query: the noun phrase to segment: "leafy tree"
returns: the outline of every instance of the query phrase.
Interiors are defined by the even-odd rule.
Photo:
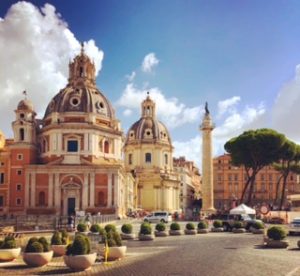
[[[276,184],[276,192],[275,197],[274,204],[279,205],[279,209],[281,210],[282,209],[285,197],[286,186],[287,184],[287,179],[290,172],[294,172],[298,173],[300,169],[300,167],[298,163],[300,159],[300,146],[291,141],[287,139],[286,140],[282,148],[280,155],[280,161],[273,164],[274,168],[281,173],[281,174]],[[281,189],[281,193],[280,200],[279,202],[279,197],[280,183],[282,182]]]
[[[246,131],[240,135],[229,140],[224,146],[225,150],[232,155],[231,156],[232,164],[236,166],[244,166],[247,176],[247,180],[243,189],[240,201],[250,205],[252,201],[252,197],[255,183],[255,178],[257,174],[263,167],[279,160],[282,147],[286,139],[284,135],[277,132],[275,130],[263,128],[263,129],[252,130]],[[246,201],[245,200],[246,191],[248,193],[248,197]]]

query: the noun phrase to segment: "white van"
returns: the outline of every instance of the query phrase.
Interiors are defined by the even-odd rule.
[[[167,223],[172,221],[172,217],[171,214],[166,211],[156,211],[144,217],[144,222],[150,222],[157,223],[162,222]]]

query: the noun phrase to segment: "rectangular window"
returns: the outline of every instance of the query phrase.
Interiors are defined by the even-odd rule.
[[[232,175],[230,174],[228,174],[228,180],[231,181],[232,179]]]
[[[130,166],[132,163],[132,154],[129,154],[128,158],[129,162],[128,160]]]
[[[67,151],[70,152],[78,152],[78,141],[76,140],[69,140],[67,146]]]
[[[3,207],[4,205],[4,196],[0,196],[0,207]]]
[[[269,181],[272,181],[273,179],[273,175],[271,174],[269,174]]]
[[[21,198],[17,198],[16,203],[16,205],[21,205],[22,201]]]
[[[261,174],[261,181],[264,181],[265,179],[263,174]]]
[[[17,175],[22,175],[22,170],[17,170]]]
[[[17,160],[23,160],[23,154],[17,154]]]
[[[151,153],[146,153],[145,156],[145,162],[147,163],[151,163]]]
[[[21,191],[22,189],[22,185],[21,184],[17,184],[17,191]]]
[[[0,184],[3,184],[5,181],[5,177],[4,173],[0,173]]]
[[[234,180],[237,181],[238,181],[238,174],[234,174]]]

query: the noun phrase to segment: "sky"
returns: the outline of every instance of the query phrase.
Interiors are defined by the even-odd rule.
[[[296,142],[300,142],[300,129],[298,125],[300,110],[300,1],[215,0],[211,1],[191,0],[150,0],[115,0],[65,1],[15,1],[1,0],[0,5],[0,128],[8,139],[12,136],[11,124],[17,104],[23,97],[22,92],[26,89],[29,99],[33,101],[38,117],[43,118],[47,104],[67,83],[69,61],[79,52],[80,42],[84,42],[86,53],[94,60],[97,70],[97,86],[112,103],[125,133],[140,116],[140,103],[146,96],[147,90],[156,102],[158,118],[169,128],[174,148],[174,156],[183,156],[201,166],[201,135],[199,128],[203,117],[206,100],[216,127],[213,132],[214,157],[224,153],[224,143],[231,138],[240,134],[245,130],[266,127],[275,129]]]

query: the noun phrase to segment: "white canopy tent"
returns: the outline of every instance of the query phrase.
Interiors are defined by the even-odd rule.
[[[255,209],[253,209],[249,207],[244,204],[240,204],[240,205],[230,210],[230,214],[236,215],[247,214],[251,215],[255,215],[256,213]]]

